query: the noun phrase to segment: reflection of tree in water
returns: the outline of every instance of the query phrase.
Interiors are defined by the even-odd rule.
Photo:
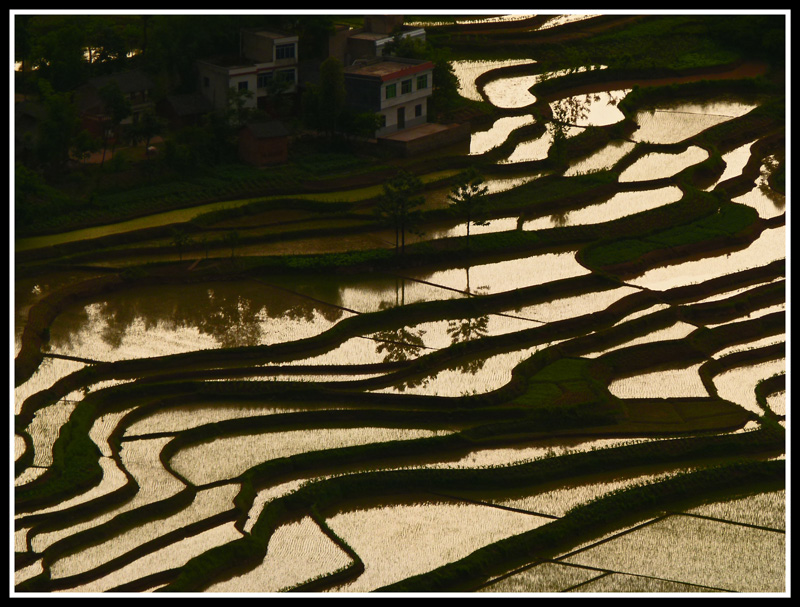
[[[553,225],[557,227],[562,227],[566,226],[568,222],[568,218],[570,211],[562,211],[560,212],[556,212],[550,215],[550,219]]]
[[[609,91],[602,94],[589,94],[564,98],[556,101],[551,104],[551,108],[554,119],[562,123],[579,126],[583,126],[582,122],[586,120],[590,114],[590,108],[595,104],[603,100],[603,95],[607,96],[607,105],[616,107],[626,95],[625,89],[618,91]]]
[[[466,286],[465,293],[476,296],[485,294],[489,292],[489,286],[487,285],[478,286],[473,290],[471,289],[470,280],[470,265],[465,268],[466,272]]]
[[[448,321],[447,333],[450,338],[451,345],[480,339],[488,334],[489,315],[480,316]],[[396,385],[396,389],[401,392],[411,388],[426,387],[432,380],[438,376],[439,370],[426,376],[407,380]],[[480,358],[471,360],[449,367],[447,369],[475,375],[482,369],[486,359]]]
[[[447,332],[451,340],[451,345],[471,341],[485,337],[488,333],[488,324],[489,318],[487,314],[479,317],[474,317],[449,321]],[[475,374],[482,369],[485,363],[485,359],[473,359],[453,367],[452,369],[466,373]]]
[[[422,336],[426,331],[419,329],[415,331],[406,327],[398,329],[382,331],[374,334],[373,337],[380,342],[376,347],[376,352],[380,354],[385,352],[384,362],[389,362],[404,361],[417,356],[424,345]]]
[[[582,96],[574,96],[561,99],[552,103],[551,107],[554,120],[567,124],[578,125],[580,121],[585,120],[589,114],[589,108],[592,103],[601,100],[600,95],[594,95],[589,94]]]
[[[395,277],[394,284],[395,297],[394,302],[384,299],[379,302],[378,307],[379,310],[383,310],[395,307],[399,307],[405,305],[405,295],[406,279],[399,277]]]
[[[474,340],[486,336],[488,332],[488,324],[489,318],[487,314],[479,317],[473,317],[457,320],[452,320],[448,321],[447,333],[451,340],[451,345]]]
[[[763,163],[757,183],[758,190],[773,203],[777,209],[781,210],[785,208],[785,196],[771,188],[769,181],[772,175],[778,170],[780,163],[774,155],[770,155],[763,159]]]
[[[214,337],[221,347],[251,346],[260,343],[262,331],[261,326],[261,309],[250,300],[239,296],[224,296],[216,299],[220,302],[216,309],[201,320],[198,329],[202,332]]]
[[[215,285],[187,285],[179,287],[158,287],[135,294],[124,292],[110,296],[107,300],[71,309],[60,318],[61,322],[52,335],[53,348],[74,347],[73,341],[79,333],[87,330],[98,335],[111,348],[118,349],[136,324],[145,332],[155,329],[170,330],[194,328],[215,338],[222,347],[259,344],[262,336],[262,325],[272,320],[278,323],[285,320],[313,322],[320,315],[332,323],[343,315],[341,310],[333,306],[318,305],[314,301],[262,285],[237,282]]]

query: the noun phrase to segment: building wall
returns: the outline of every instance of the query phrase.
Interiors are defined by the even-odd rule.
[[[385,118],[385,126],[376,133],[377,138],[400,130],[398,115],[398,109],[403,108],[405,118],[403,128],[410,128],[427,122],[427,101],[432,92],[432,70],[428,70],[388,81],[381,86],[381,106],[379,111]],[[387,99],[386,94],[387,89],[391,84],[395,86],[396,96]],[[423,88],[418,88],[417,76],[426,76],[427,86]],[[411,92],[402,93],[402,82],[411,80]],[[417,115],[418,105],[421,113]]]
[[[427,122],[428,110],[427,101],[432,92],[432,70],[428,69],[385,81],[375,77],[358,74],[345,74],[348,105],[358,111],[378,113],[384,117],[384,125],[376,132],[375,137],[385,136],[403,128],[410,128]],[[402,127],[398,122],[398,108],[403,108],[405,118]],[[418,80],[420,76],[425,76],[426,86],[419,89]],[[387,98],[387,89],[394,86],[395,96]],[[410,90],[404,93],[402,86],[403,82],[410,82]],[[419,115],[416,114],[419,105]]]
[[[376,58],[376,46],[373,40],[367,39],[351,38],[347,46],[347,65],[358,59]]]
[[[398,120],[398,109],[403,108],[405,117],[403,129],[407,129],[427,123],[427,98],[421,98],[407,101],[406,103],[397,104],[380,112],[386,119],[385,126],[376,132],[376,137],[381,137],[396,132],[400,130]],[[421,115],[417,117],[415,109],[417,105],[421,106]]]
[[[227,103],[228,87],[229,77],[227,71],[223,69],[204,62],[198,62],[199,88],[201,92],[212,104],[215,109],[224,109]]]
[[[371,112],[376,113],[380,111],[381,107],[381,93],[382,89],[380,81],[370,78],[363,78],[345,74],[346,92],[347,105],[360,112]]]
[[[239,89],[243,85],[254,94],[245,103],[246,107],[254,108],[258,107],[258,98],[267,95],[267,87],[259,87],[259,74],[278,72],[282,70],[293,70],[292,84],[286,92],[296,92],[298,59],[297,36],[278,38],[260,35],[256,32],[242,32],[242,44],[243,58],[239,64],[227,66],[209,61],[197,61],[201,91],[212,103],[215,109],[226,109],[229,88]],[[294,44],[293,56],[275,60],[275,44]]]
[[[328,41],[328,57],[333,57],[341,61],[344,66],[349,65],[352,61],[347,51],[349,38],[353,33],[361,31],[360,29],[356,30],[351,30],[345,26],[339,26],[330,37]]]
[[[403,25],[404,15],[366,15],[364,18],[365,30],[377,33],[387,34],[391,34],[394,29]]]
[[[241,52],[242,56],[261,62],[272,62],[274,57],[274,42],[272,38],[264,36],[259,36],[256,32],[242,31],[241,36]]]
[[[404,105],[429,96],[432,92],[432,70],[422,72],[413,74],[384,82],[381,87],[381,102],[380,111],[387,111],[396,105]],[[418,88],[418,77],[425,76],[428,85],[424,88]],[[410,81],[411,91],[406,93],[402,93],[402,83]],[[387,90],[394,85],[395,96],[387,99]]]
[[[258,166],[262,166],[286,162],[288,158],[288,141],[286,137],[263,138],[259,139],[253,136],[249,130],[245,129],[239,134],[239,155],[242,160],[248,163]]]

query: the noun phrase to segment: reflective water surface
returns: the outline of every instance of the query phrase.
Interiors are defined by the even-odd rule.
[[[717,101],[706,103],[679,103],[661,106],[654,109],[642,111],[636,115],[635,120],[640,128],[632,135],[633,141],[643,141],[663,144],[680,142],[711,127],[745,114],[755,108],[757,104],[735,101]]]

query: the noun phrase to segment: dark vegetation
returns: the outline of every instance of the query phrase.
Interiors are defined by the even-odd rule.
[[[769,69],[760,77],[636,87],[619,106],[627,119],[613,126],[588,128],[542,160],[513,168],[552,173],[503,193],[486,195],[478,187],[479,206],[456,217],[463,222],[510,216],[526,219],[576,209],[629,189],[677,184],[684,194],[678,202],[601,224],[491,233],[406,243],[405,235],[454,218],[449,208],[422,209],[416,202],[431,190],[416,177],[437,169],[453,172],[441,182],[463,201],[467,178],[502,176],[506,169],[496,163],[522,141],[542,132],[541,124],[513,133],[505,144],[477,158],[443,154],[419,161],[383,157],[328,124],[321,139],[298,138],[288,166],[258,171],[231,162],[224,151],[216,158],[209,132],[165,133],[165,154],[121,167],[70,167],[63,154],[68,144],[32,152],[16,165],[17,235],[63,231],[217,200],[254,198],[248,203],[199,215],[189,222],[18,253],[16,269],[20,276],[113,260],[107,276],[59,290],[31,306],[15,363],[15,386],[26,382],[45,359],[51,322],[65,309],[111,292],[131,293],[144,286],[272,279],[281,275],[346,276],[438,266],[457,267],[570,248],[591,274],[500,293],[418,303],[345,318],[314,337],[270,345],[242,345],[151,358],[90,364],[26,399],[15,419],[15,432],[26,441],[26,451],[14,464],[17,476],[33,465],[33,444],[28,429],[36,414],[77,389],[88,389],[53,444],[53,464],[39,477],[15,490],[16,527],[32,527],[28,539],[123,504],[139,490],[134,478],[99,499],[46,515],[34,512],[78,495],[102,480],[98,449],[88,432],[101,414],[129,410],[110,437],[112,451],[119,453],[127,426],[154,413],[190,403],[305,407],[304,411],[227,420],[174,433],[160,457],[165,469],[181,449],[220,437],[301,428],[384,426],[453,430],[445,436],[309,452],[266,462],[243,472],[233,508],[141,546],[84,574],[50,580],[49,566],[59,558],[185,508],[201,488],[195,486],[54,543],[41,554],[16,553],[17,569],[41,558],[45,570],[16,587],[19,591],[55,591],[90,582],[182,537],[233,520],[241,531],[259,490],[287,480],[337,474],[267,503],[249,535],[119,589],[138,591],[166,583],[165,591],[201,591],[212,582],[244,572],[262,562],[272,535],[282,523],[307,514],[351,557],[352,565],[294,589],[320,591],[355,578],[364,569],[360,557],[324,523],[326,516],[359,500],[391,501],[407,496],[455,496],[500,489],[534,490],[549,483],[642,467],[680,471],[691,464],[699,470],[607,495],[539,528],[487,546],[454,563],[380,590],[425,592],[475,590],[493,576],[550,557],[630,521],[714,499],[784,487],[784,461],[764,461],[785,451],[785,433],[765,398],[786,389],[783,374],[759,383],[755,393],[765,412],[761,417],[717,396],[712,379],[727,369],[785,356],[782,343],[712,359],[721,349],[786,331],[783,311],[748,319],[749,313],[785,301],[784,261],[661,292],[639,290],[603,310],[507,334],[454,342],[448,347],[359,366],[359,372],[382,371],[381,377],[348,382],[245,381],[249,376],[288,372],[280,364],[331,351],[351,337],[403,330],[425,321],[471,319],[565,296],[618,288],[622,279],[654,265],[742,247],[784,219],[762,220],[752,208],[730,200],[751,187],[765,156],[776,156],[769,184],[782,193],[785,181],[782,60],[785,42],[782,16],[672,16],[664,17],[605,17],[559,28],[559,33],[449,25],[432,28],[427,45],[401,49],[405,55],[445,58],[536,56],[541,71],[602,63],[609,69],[548,80],[534,90],[540,100],[526,111],[548,120],[549,107],[542,100],[582,86],[632,79],[683,75],[752,60],[767,61]],[[50,100],[48,119],[56,131],[70,120],[66,94],[91,74],[139,63],[157,78],[162,92],[188,90],[193,59],[212,48],[225,49],[233,42],[242,18],[201,15],[73,18],[30,16],[16,20],[17,58],[39,63],[39,70],[18,75],[18,91],[42,91]],[[672,146],[640,145],[611,170],[564,178],[565,160],[586,155],[632,133],[634,112],[666,100],[700,99],[721,94],[756,95],[766,100],[753,111]],[[391,469],[446,459],[483,447],[515,444],[555,435],[671,438],[487,469]],[[543,347],[513,369],[511,382],[486,394],[450,398],[369,391],[390,386],[414,386],[444,370],[530,346]],[[609,382],[628,374],[699,363],[708,398],[625,400],[610,394]],[[386,226],[395,234],[394,247],[317,254],[245,255],[242,247],[328,234],[332,225],[355,234]],[[649,151],[681,151],[692,144],[708,150],[710,159],[665,180],[627,185],[617,181],[623,168]],[[450,95],[445,88],[435,107],[441,119],[492,120],[497,110]],[[307,50],[332,23],[329,17],[264,16],[263,25],[297,28]],[[679,320],[699,327],[685,338],[621,348],[593,359],[581,357],[670,326]],[[723,153],[759,138],[742,175],[704,192],[723,172]],[[355,186],[384,185],[372,199],[330,202],[298,197],[311,192]],[[300,215],[277,228],[257,225],[267,213],[290,211]],[[87,38],[101,59],[88,66],[78,55]],[[662,302],[669,308],[621,323],[626,317]],[[89,391],[98,381],[134,379],[130,384]],[[706,304],[697,300],[746,286],[750,289]],[[758,431],[725,434],[756,420]],[[341,366],[315,366],[314,372],[342,372]],[[147,253],[160,261],[125,264]],[[184,146],[207,151],[187,159]],[[192,273],[185,271],[189,259],[202,260]],[[143,52],[125,59],[132,47]]]

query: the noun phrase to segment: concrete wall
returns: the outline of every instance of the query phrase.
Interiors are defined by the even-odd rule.
[[[432,94],[432,72],[431,70],[419,73],[415,73],[405,77],[385,82],[381,87],[381,111],[390,111],[393,106],[398,105],[405,105],[426,98]],[[427,75],[428,87],[421,89],[417,89],[417,77]],[[386,87],[394,83],[396,90],[396,97],[389,99],[386,98]],[[402,93],[402,82],[411,80],[411,91],[407,93]]]
[[[272,62],[274,59],[274,42],[272,38],[266,36],[260,35],[256,32],[241,31],[241,55],[259,62]]]
[[[461,142],[468,143],[471,136],[471,126],[467,123],[450,125],[446,130],[437,131],[426,136],[412,139],[407,141],[379,138],[377,145],[390,149],[393,153],[404,156],[410,156],[449,146]]]
[[[240,82],[247,82],[248,90],[253,92],[253,96],[246,102],[247,107],[256,108],[257,78],[253,67],[247,68],[230,69],[205,62],[197,62],[199,78],[199,87],[201,92],[212,104],[215,109],[226,109],[228,101],[228,89],[232,87],[237,90]]]
[[[376,137],[381,137],[399,131],[398,118],[398,108],[403,108],[405,115],[405,123],[403,129],[411,128],[427,122],[427,97],[398,104],[386,109],[382,109],[380,113],[386,117],[386,125],[376,133]],[[421,116],[415,116],[415,107],[421,104]]]

